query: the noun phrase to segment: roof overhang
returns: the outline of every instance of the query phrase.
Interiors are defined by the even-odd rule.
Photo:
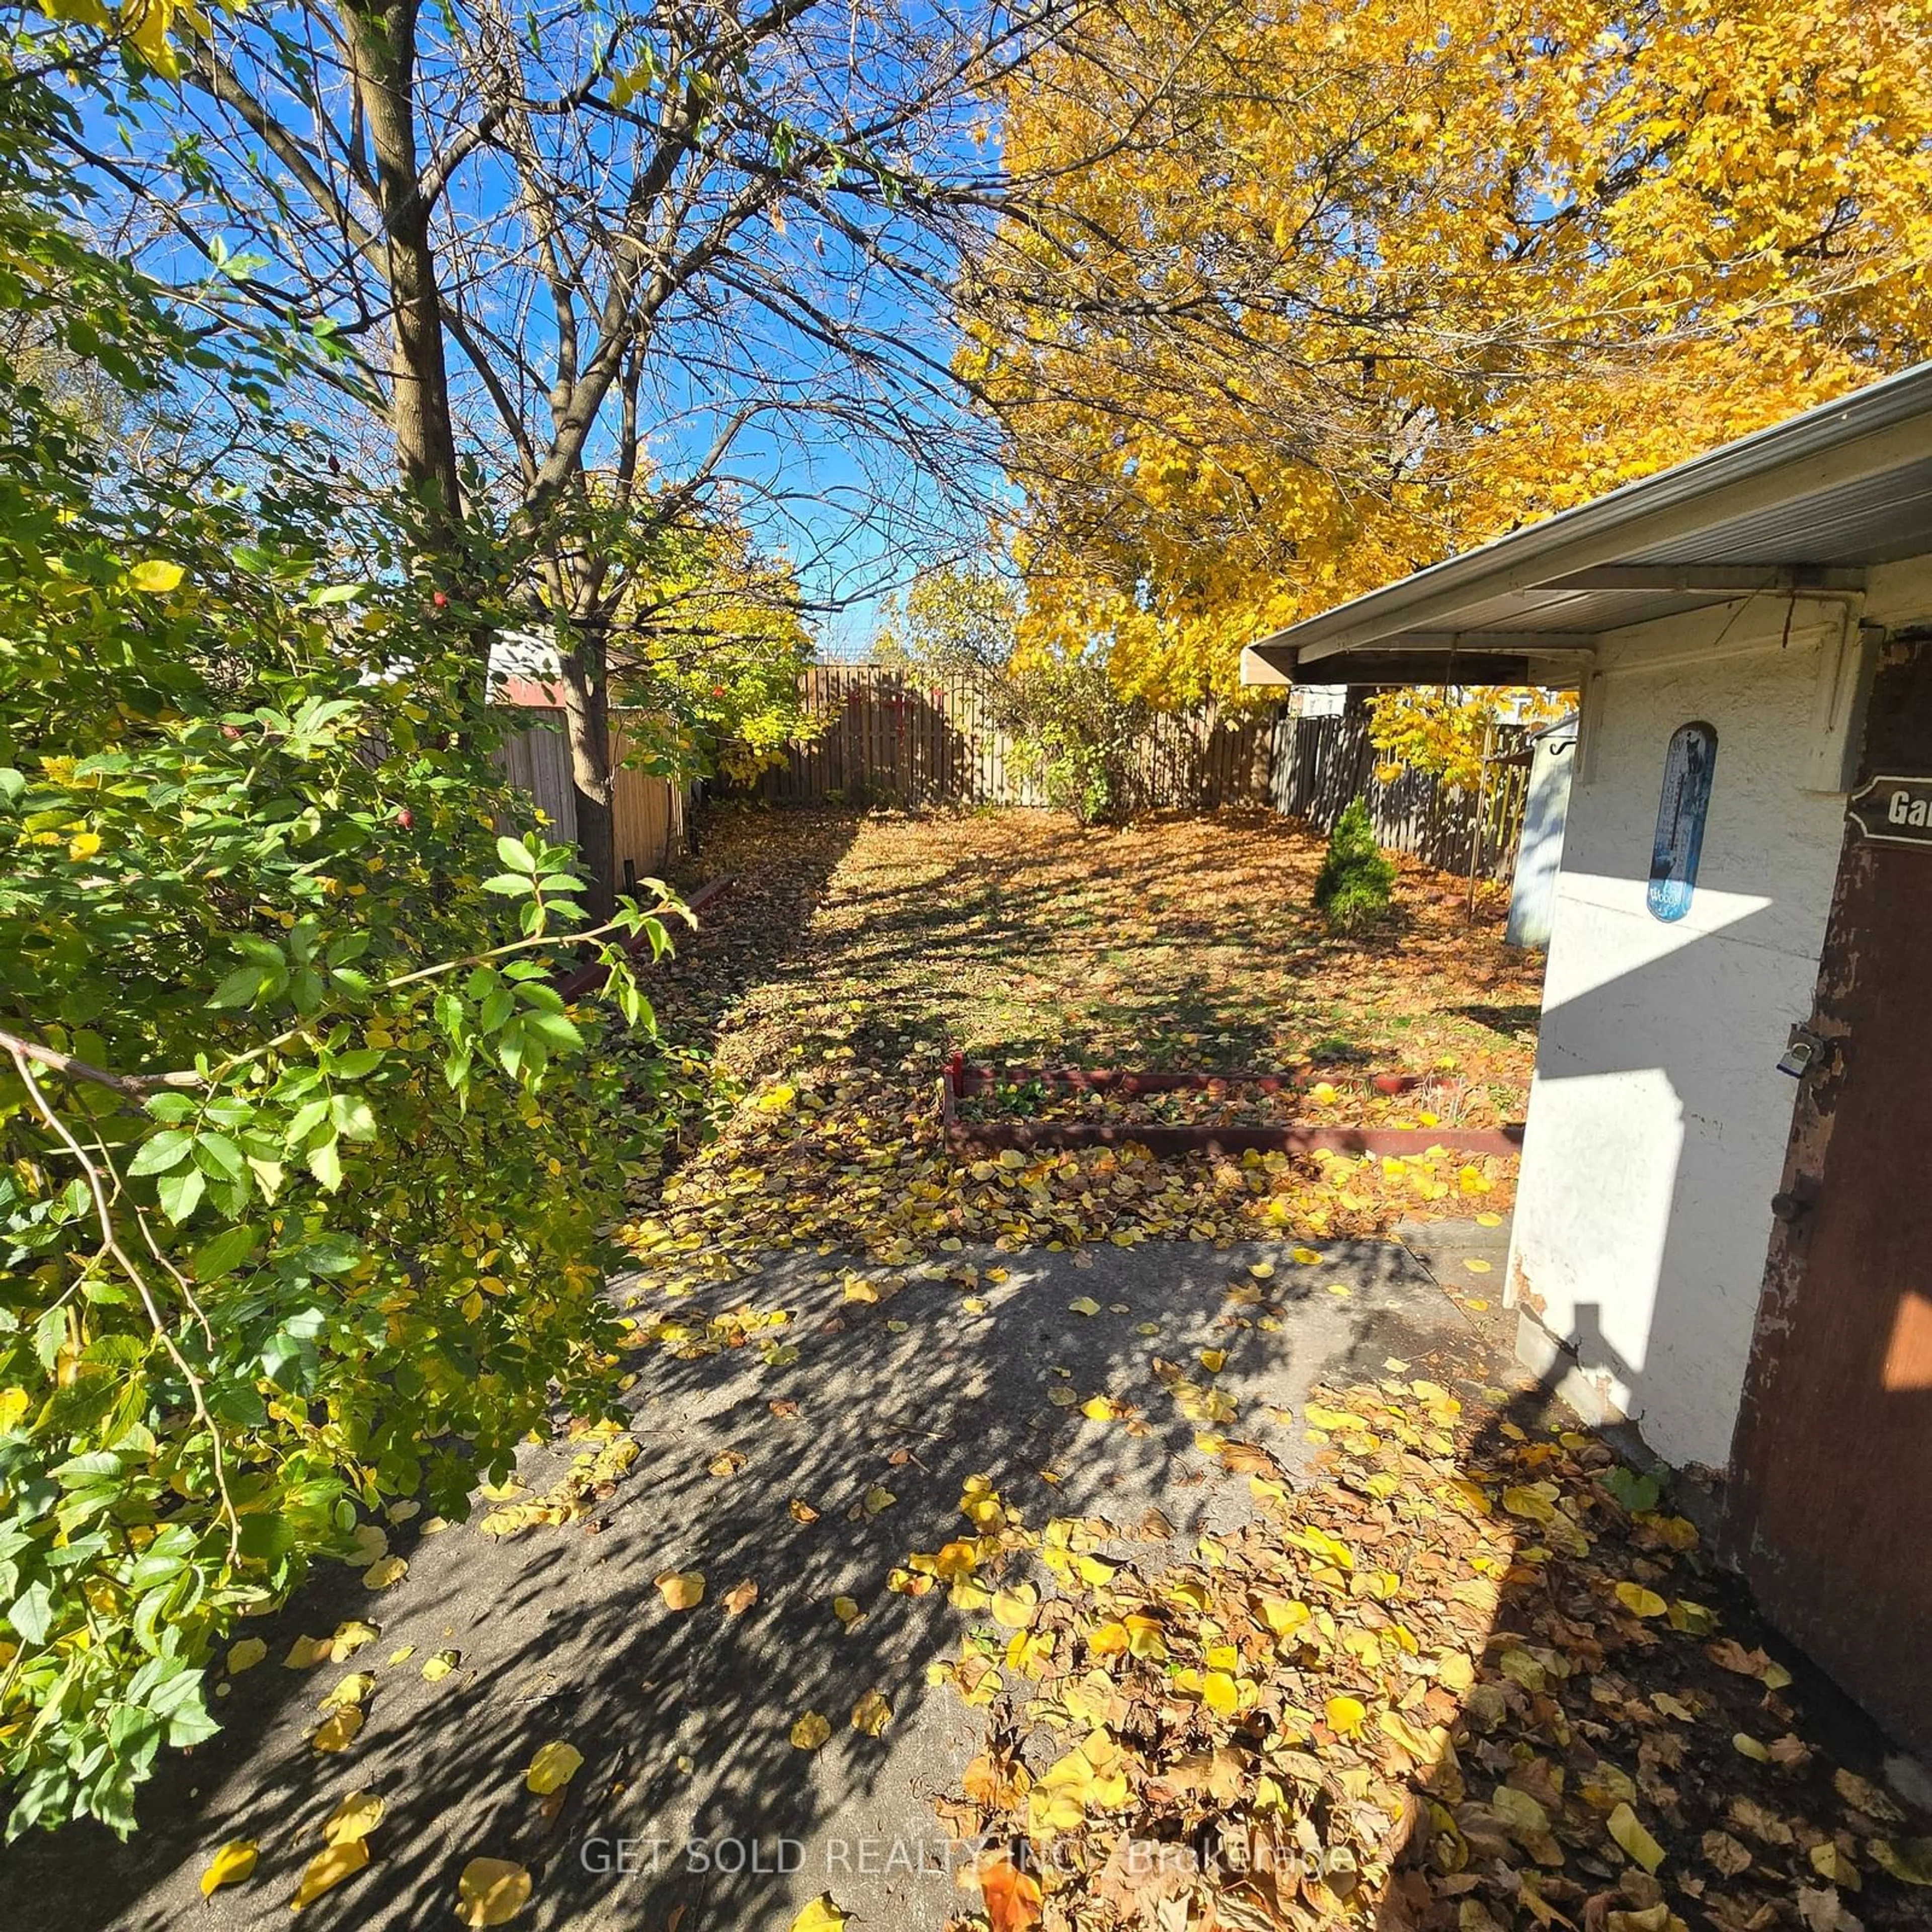
[[[1932,363],[1927,363],[1456,556],[1258,640],[1243,652],[1244,683],[1577,683],[1605,634],[1650,620],[1760,596],[1836,598],[1862,590],[1870,567],[1932,550]]]

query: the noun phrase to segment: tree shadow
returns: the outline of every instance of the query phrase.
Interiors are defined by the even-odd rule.
[[[336,1568],[260,1627],[268,1660],[233,1679],[221,1737],[165,1760],[143,1798],[142,1832],[127,1846],[88,1825],[16,1844],[0,1868],[0,1923],[45,1922],[50,1898],[63,1932],[158,1932],[191,1909],[216,1926],[279,1923],[328,1811],[352,1789],[380,1792],[388,1808],[370,1844],[376,1862],[326,1906],[369,1927],[443,1922],[464,1862],[476,1856],[515,1860],[532,1872],[542,1922],[732,1926],[780,1920],[772,1862],[789,1844],[836,1889],[849,1889],[827,1838],[941,1840],[929,1801],[956,1774],[976,1721],[926,1674],[957,1642],[960,1624],[944,1600],[887,1587],[910,1555],[972,1532],[958,1506],[972,1477],[988,1477],[1028,1522],[1088,1512],[1131,1526],[1158,1508],[1172,1520],[1154,1535],[1178,1550],[1243,1507],[1238,1490],[1201,1480],[1192,1425],[1174,1414],[1149,1364],[1155,1351],[1184,1361],[1228,1340],[1224,1290],[1245,1256],[1194,1246],[1080,1270],[1070,1257],[982,1256],[1008,1278],[916,1280],[868,1270],[878,1301],[849,1300],[838,1258],[793,1255],[751,1280],[642,1303],[656,1338],[638,1352],[633,1430],[643,1449],[630,1473],[593,1491],[580,1519],[498,1538],[478,1524],[394,1540],[412,1570],[393,1592],[372,1592]],[[1372,1318],[1299,1284],[1282,1294],[1277,1331],[1243,1330],[1226,1380],[1244,1402],[1298,1404],[1310,1378]],[[320,1755],[305,1741],[320,1700],[352,1669],[374,1676],[366,1726],[345,1754]],[[1398,1246],[1366,1243],[1345,1250],[1363,1292],[1404,1307],[1436,1292]],[[323,1635],[349,1616],[380,1625],[380,1636],[343,1665],[293,1672],[279,1662],[298,1634]],[[241,1837],[261,1846],[255,1878],[199,1906],[194,1881],[220,1844]],[[524,1774],[540,1746],[569,1742],[585,1762],[554,1810],[524,1789]],[[533,1496],[568,1478],[574,1451],[567,1443],[527,1450],[519,1474]],[[962,1901],[914,1880],[898,1923],[938,1926]],[[657,1580],[695,1570],[705,1581],[696,1609],[671,1609]],[[763,1870],[695,1866],[688,1847],[728,1844]],[[1050,1397],[1060,1386],[1122,1405],[1104,1424]],[[893,1714],[880,1737],[854,1727],[852,1712],[877,1690]],[[830,1742],[802,1750],[791,1727],[808,1711],[827,1720]],[[461,1653],[454,1675],[426,1683],[422,1661],[445,1648]],[[1109,1304],[1090,1318],[1070,1305],[1090,1281]],[[848,1630],[833,1607],[844,1596],[862,1613]]]
[[[842,983],[865,999],[850,1042],[876,1062],[922,1055],[934,1064],[953,1048],[1012,1064],[1066,1062],[1252,1070],[1305,1057],[1324,1038],[1388,1027],[1370,1016],[1370,996],[1388,976],[1450,972],[1462,995],[1523,990],[1526,969],[1502,956],[1486,928],[1472,940],[1462,926],[1459,882],[1408,864],[1390,920],[1358,939],[1330,935],[1308,900],[1322,848],[1306,835],[1263,810],[1218,813],[1203,838],[1198,815],[1150,814],[1127,829],[1078,828],[1060,815],[1003,813],[997,832],[942,814],[913,818],[905,856],[844,878],[824,914],[816,963],[801,956],[766,1000],[836,998]],[[950,824],[961,827],[955,850],[944,848]]]
[[[1483,1495],[1490,1521],[1507,1525],[1508,1564],[1470,1685],[1450,1726],[1450,1749],[1408,1780],[1411,1802],[1393,1846],[1394,1870],[1373,1914],[1378,1932],[1468,1932],[1552,1923],[1592,1928],[1701,1924],[1728,1932],[1798,1923],[1850,1932],[1923,1925],[1915,1891],[1875,1867],[1870,1841],[1925,1830],[1883,1787],[1887,1743],[1875,1724],[1809,1660],[1770,1630],[1744,1584],[1682,1512],[1692,1504],[1662,1466],[1641,1474],[1544,1387],[1492,1406],[1457,1452],[1462,1480]],[[1516,1501],[1540,1484],[1558,1515],[1540,1523]]]

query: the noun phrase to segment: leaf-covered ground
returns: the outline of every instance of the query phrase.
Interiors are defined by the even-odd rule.
[[[1924,1925],[1932,1916],[1932,1846],[1890,1794],[1820,1749],[1791,1672],[1766,1650],[1748,1607],[1700,1556],[1699,1532],[1601,1441],[1527,1389],[1499,1388],[1479,1349],[1443,1348],[1424,1365],[1388,1357],[1373,1379],[1314,1389],[1298,1418],[1317,1456],[1295,1480],[1214,1400],[1222,1351],[1154,1366],[1184,1415],[1226,1417],[1197,1434],[1196,1448],[1248,1483],[1260,1511],[1236,1533],[1202,1535],[1180,1563],[1147,1562],[1128,1528],[1101,1517],[1054,1517],[1034,1529],[989,1482],[967,1484],[954,1540],[910,1557],[899,1587],[944,1586],[968,1620],[956,1654],[933,1672],[986,1715],[984,1742],[940,1809],[977,1855],[986,1924],[1069,1932],[1344,1927],[1466,1932],[1560,1925],[1595,1932],[1740,1932]],[[1269,1303],[1268,1285],[1235,1279],[1228,1294],[1238,1328]]]
[[[662,982],[668,1026],[735,1077],[716,1139],[639,1203],[627,1420],[539,1445],[458,1526],[399,1505],[278,1618],[238,1637],[218,1671],[224,1735],[161,1766],[139,1838],[124,1847],[92,1827],[19,1843],[0,1863],[0,1921],[77,1931],[306,1923],[389,1932],[450,1922],[622,1932],[1910,1932],[1932,1922],[1932,1826],[1882,1787],[1882,1740],[1759,1619],[1667,1496],[1531,1384],[1492,1305],[1508,1173],[1103,1160],[962,1166],[932,1136],[926,1085],[944,1048],[1012,1063],[1053,1057],[1058,1015],[1094,1024],[1080,1058],[1386,1067],[1461,1078],[1502,1113],[1520,1105],[1534,980],[1425,874],[1405,878],[1404,922],[1372,948],[1330,945],[1298,910],[1315,848],[1268,820],[1164,823],[1114,836],[1016,815],[921,822],[746,815],[706,854],[741,890]],[[1126,910],[1162,928],[1208,895],[1245,950],[1152,950],[1143,984],[1123,955],[1104,1028],[1090,989]],[[1339,1234],[1454,1210],[1414,1246]],[[1162,1014],[1189,1015],[1197,1039],[1176,1047]],[[960,910],[978,892],[1012,917]]]
[[[1513,1160],[1260,1154],[1154,1160],[1133,1150],[1082,1150],[960,1162],[938,1132],[936,1080],[950,1052],[1007,1070],[1069,1064],[1245,1072],[1312,1066],[1309,1090],[1253,1114],[1323,1124],[1480,1126],[1521,1118],[1532,1060],[1540,964],[1501,944],[1502,896],[1486,890],[1472,925],[1462,882],[1406,864],[1387,928],[1361,941],[1332,939],[1308,904],[1322,842],[1266,812],[1155,818],[1124,830],[1084,830],[1064,815],[1021,812],[904,818],[738,810],[716,815],[702,871],[737,883],[681,947],[664,1015],[671,1034],[710,1047],[730,1090],[718,1139],[641,1199],[630,1240],[666,1282],[718,1277],[757,1251],[812,1243],[900,1264],[982,1241],[998,1246],[1376,1233],[1402,1218],[1507,1208]],[[1008,1118],[1198,1118],[1211,1106],[1245,1119],[1244,1101],[1055,1102],[1020,1078],[999,1110]],[[1372,1076],[1408,1073],[1426,1084],[1397,1099],[1375,1091]]]

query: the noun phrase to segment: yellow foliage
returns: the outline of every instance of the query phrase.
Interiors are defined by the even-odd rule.
[[[1031,68],[1000,104],[1008,165],[1036,191],[1035,218],[1004,230],[977,266],[988,309],[970,329],[962,364],[1004,418],[1023,505],[1013,536],[1027,589],[1016,662],[1106,651],[1121,691],[1164,705],[1234,690],[1244,641],[1460,549],[1722,442],[1916,358],[1932,328],[1932,77],[1928,0],[1670,0],[1641,8],[1602,0],[1540,0],[1502,13],[1480,0],[1398,0],[1372,10],[1330,0],[1217,13],[1210,34],[1169,0],[1124,0]]]

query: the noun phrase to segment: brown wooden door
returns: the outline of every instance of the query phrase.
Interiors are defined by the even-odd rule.
[[[1830,1044],[1827,1058],[1802,1082],[1734,1452],[1725,1541],[1772,1618],[1910,1748],[1932,1753],[1932,845],[1888,844],[1848,832],[1821,964],[1813,1027]],[[1888,644],[1874,680],[1862,776],[1932,775],[1932,640]]]

